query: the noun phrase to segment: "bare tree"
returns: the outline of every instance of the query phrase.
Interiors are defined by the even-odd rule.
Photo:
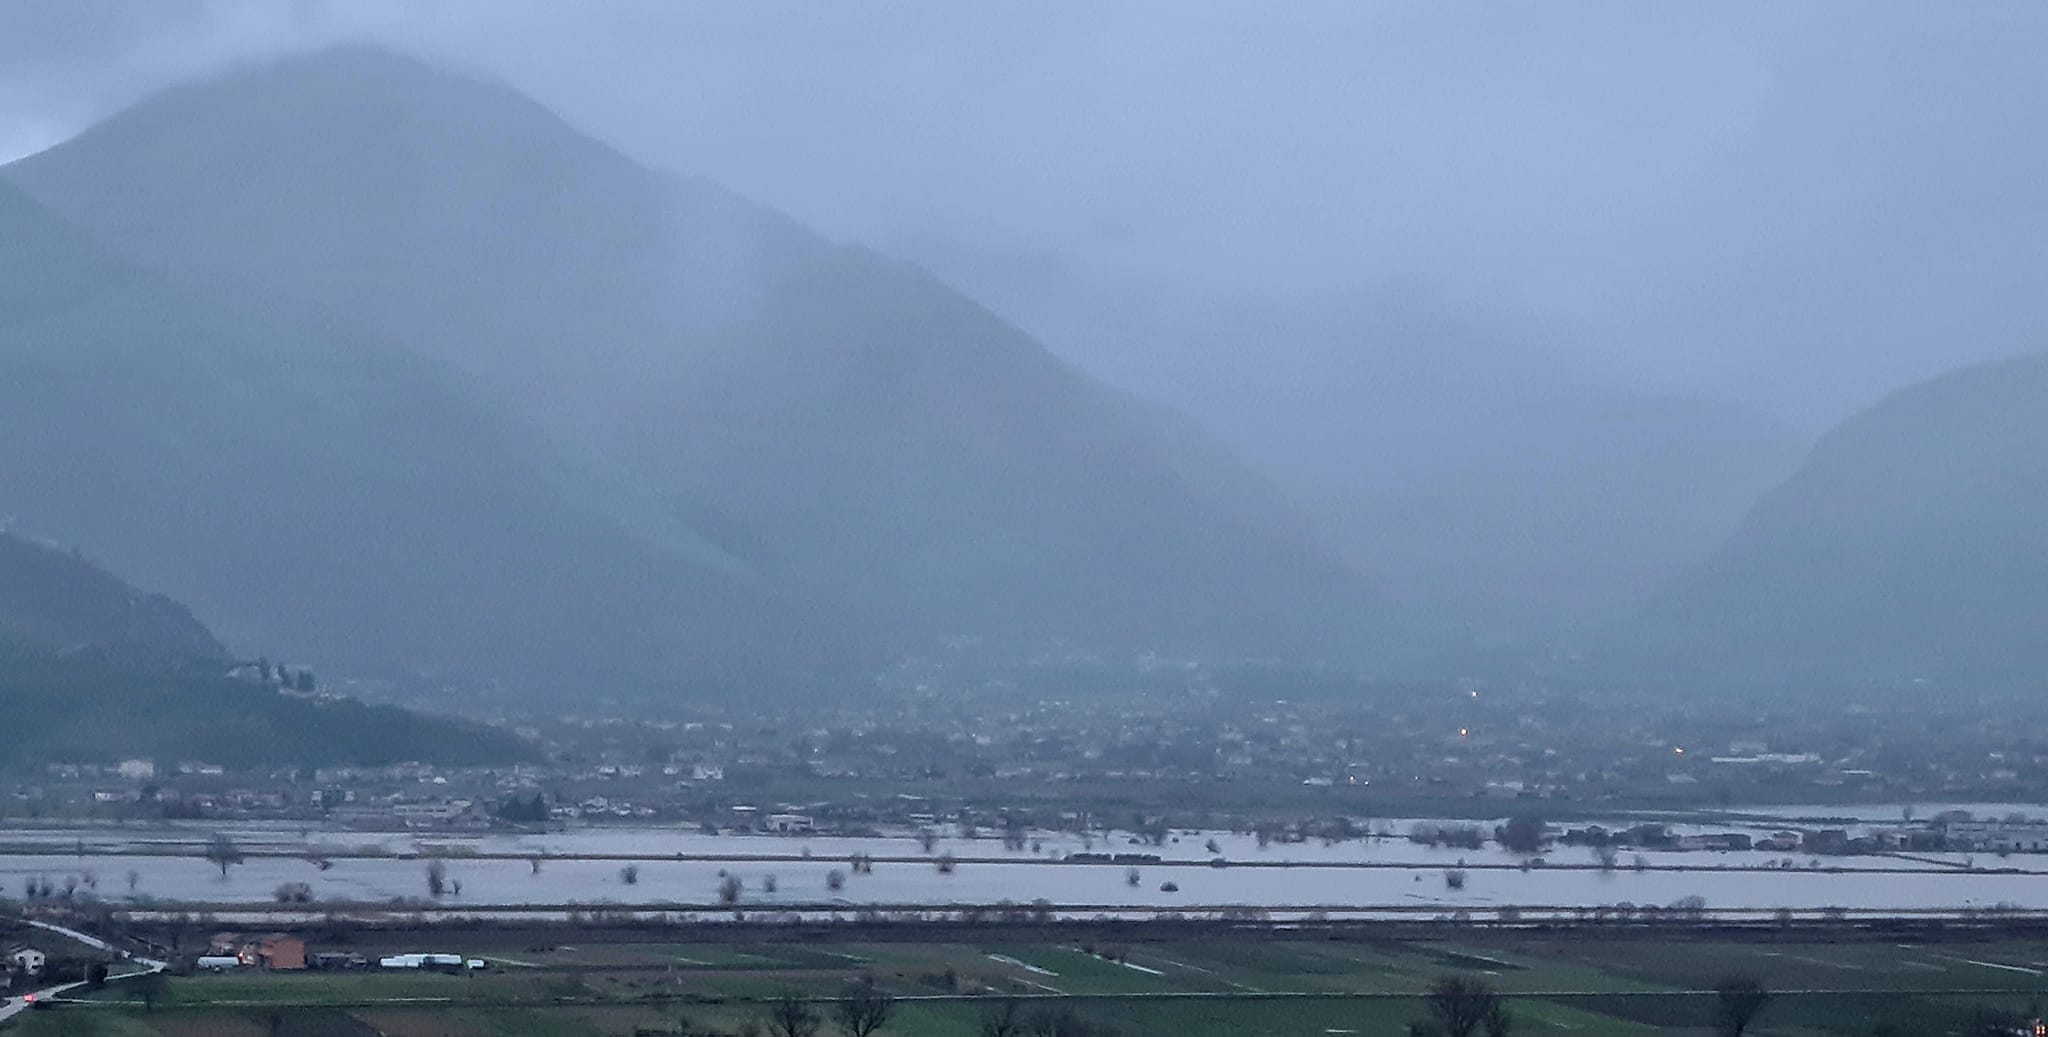
[[[1430,1016],[1426,1021],[1411,1026],[1411,1031],[1431,1034],[1437,1037],[1471,1037],[1484,1026],[1491,1035],[1496,1024],[1505,1035],[1507,1024],[1507,1016],[1499,994],[1488,984],[1481,980],[1459,976],[1442,977],[1431,983],[1425,996],[1425,1006]]]
[[[428,891],[433,898],[442,898],[447,893],[447,869],[444,860],[434,859],[428,862],[426,866],[426,879]]]
[[[828,890],[839,891],[843,889],[846,881],[845,873],[838,869],[833,869],[827,872],[825,880]]]
[[[924,853],[929,854],[933,852],[938,842],[939,837],[932,828],[921,828],[917,834],[917,839]]]
[[[244,862],[244,856],[230,836],[224,833],[214,833],[204,853],[204,858],[219,868],[222,878],[226,879],[230,867]]]
[[[126,982],[129,989],[135,992],[143,1003],[145,1013],[152,1013],[165,991],[166,981],[161,971],[152,971],[135,976]]]
[[[869,1037],[887,1022],[893,1012],[894,998],[878,988],[872,978],[865,978],[838,1001],[835,1007],[835,1017],[841,1031],[848,1037]]]
[[[1046,1008],[1035,1012],[1022,1032],[1035,1037],[1109,1037],[1113,1031],[1080,1015],[1071,1007],[1062,1006],[1057,1008]]]
[[[718,892],[720,902],[729,905],[737,904],[743,891],[743,885],[738,876],[728,874],[721,879]]]
[[[784,994],[771,1004],[768,1017],[769,1032],[777,1037],[815,1037],[820,1027],[820,1017],[808,1001],[794,994]]]
[[[1715,986],[1717,999],[1716,1012],[1717,1027],[1730,1037],[1742,1037],[1757,1016],[1771,999],[1771,995],[1758,980],[1750,977],[1727,977]]]
[[[1025,1030],[1021,1002],[1012,996],[996,1004],[984,1007],[980,1015],[977,1032],[978,1037],[1023,1037]]]
[[[627,885],[637,885],[640,875],[640,867],[636,864],[630,864],[620,867],[619,876],[622,882]]]
[[[1512,1027],[1512,1017],[1507,1010],[1503,999],[1495,998],[1482,1021],[1482,1027],[1486,1037],[1508,1037]]]
[[[1503,825],[1496,835],[1501,846],[1510,852],[1523,855],[1532,855],[1541,851],[1545,840],[1545,824],[1541,819],[1525,815],[1512,818]]]

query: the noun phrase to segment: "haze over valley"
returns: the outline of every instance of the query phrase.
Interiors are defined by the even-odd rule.
[[[2048,207],[2048,6],[2035,1],[1524,5],[1398,0],[787,3],[647,0],[66,0],[0,3],[0,1032],[23,1037],[820,1037],[1240,1037],[1254,1035],[1871,1037],[2048,1035]]]
[[[678,145],[629,132],[634,151],[696,158],[673,166],[636,158],[524,93],[523,81],[604,125],[629,112],[564,83],[552,58],[448,41],[428,18],[409,42],[375,10],[313,8],[288,24],[229,7],[165,25],[175,75],[124,65],[122,37],[94,43],[102,78],[22,65],[44,92],[89,83],[132,102],[81,120],[76,134],[0,168],[10,267],[7,509],[14,523],[188,603],[229,639],[364,675],[715,696],[746,687],[825,688],[963,636],[1000,651],[1273,659],[1408,677],[1516,676],[1565,666],[1585,679],[1686,684],[2020,679],[2033,656],[2013,599],[2047,550],[2024,516],[2045,492],[2020,455],[2040,395],[1991,374],[1930,384],[1957,412],[2012,412],[1972,432],[1876,398],[1942,366],[1931,351],[1885,361],[1875,396],[1800,387],[1799,351],[1838,351],[1844,370],[1874,371],[1837,346],[1869,313],[1782,350],[1783,379],[1767,392],[1672,353],[1701,329],[1622,298],[1596,321],[1573,292],[1535,306],[1525,276],[1490,298],[1372,248],[1285,287],[1302,253],[1215,289],[1250,253],[1211,254],[1170,281],[1135,227],[1097,256],[1019,234],[999,216],[937,227],[928,211],[855,244],[747,197],[754,189],[823,204],[739,153]],[[2037,348],[2042,316],[2015,297],[1997,335],[1969,333],[1978,295],[1922,303],[1959,312],[1951,363]],[[1822,102],[1788,72],[1761,104],[1749,146],[1792,148],[1780,126]],[[1901,581],[1958,553],[1983,570],[1917,602]],[[1911,171],[1921,184],[1986,168],[1974,204],[1996,206],[2012,162]],[[1873,288],[1915,280],[1902,245],[1864,253]],[[1774,71],[1818,25],[1792,19],[1756,53]],[[1776,198],[1734,199],[1738,175],[1695,199],[1759,220]],[[1818,596],[1867,584],[1892,605],[1851,608]],[[1188,233],[1220,232],[1245,215],[1188,210]],[[829,209],[828,224],[874,226],[881,213]],[[1906,495],[1920,518],[1859,505]],[[1406,218],[1396,186],[1360,182]],[[1162,200],[1190,190],[1184,171],[1164,175]],[[1102,205],[1135,185],[1105,175]],[[1758,227],[1766,256],[1793,248]],[[706,167],[759,182],[711,182]]]

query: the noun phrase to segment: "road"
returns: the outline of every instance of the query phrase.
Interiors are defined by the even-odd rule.
[[[167,967],[165,962],[153,959],[137,957],[98,938],[70,928],[32,919],[22,919],[26,924],[54,933],[86,946],[113,954],[138,966],[135,970],[107,977],[109,982],[161,971]],[[9,998],[0,1003],[0,1024],[29,1009],[33,1000],[46,1000],[60,996],[85,985],[82,980],[44,988],[23,996]]]

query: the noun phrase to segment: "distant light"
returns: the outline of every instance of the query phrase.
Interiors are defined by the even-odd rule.
[[[1469,736],[1469,729],[1460,727],[1458,734],[1461,738]]]
[[[1683,747],[1674,747],[1674,753],[1680,755],[1684,755],[1685,751]]]
[[[1470,691],[1470,698],[1476,699],[1480,696],[1477,690]]]

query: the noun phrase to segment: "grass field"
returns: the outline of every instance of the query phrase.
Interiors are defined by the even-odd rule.
[[[1424,940],[1242,936],[1133,943],[1073,939],[919,942],[608,942],[496,945],[486,932],[445,938],[435,949],[492,958],[498,964],[485,974],[279,973],[172,978],[152,1009],[131,1001],[117,984],[91,1003],[24,1014],[12,1031],[26,1036],[193,1037],[197,1035],[453,1037],[734,1033],[765,1015],[762,1001],[789,992],[825,998],[866,976],[900,998],[885,1037],[972,1036],[982,1013],[1012,995],[1026,999],[1025,1012],[1061,1005],[1120,1034],[1201,1037],[1400,1034],[1423,1010],[1419,995],[1432,980],[1449,975],[1477,976],[1508,995],[1517,1034],[1585,1037],[1666,1032],[1712,1034],[1715,982],[1732,975],[1757,978],[1776,994],[1752,1034],[1843,1035],[1956,1033],[1980,1006],[2017,1012],[2048,996],[2048,940],[1994,938],[1911,943],[1860,937],[1831,942],[1704,936],[1535,936],[1493,932]]]

